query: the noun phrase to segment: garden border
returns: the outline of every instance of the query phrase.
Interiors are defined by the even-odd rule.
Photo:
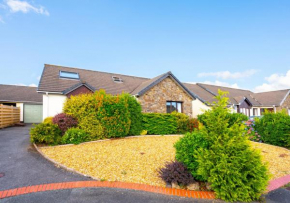
[[[214,192],[197,191],[193,191],[181,189],[166,188],[162,187],[135,183],[115,182],[103,181],[94,177],[81,173],[71,168],[65,166],[55,161],[44,154],[38,147],[34,142],[33,145],[37,151],[39,153],[46,159],[54,164],[55,166],[60,167],[68,171],[87,177],[91,178],[96,181],[90,181],[68,182],[76,185],[75,186],[65,187],[60,187],[59,189],[79,188],[84,187],[112,187],[137,190],[152,192],[161,194],[174,195],[179,196],[196,198],[215,199]],[[269,180],[269,184],[267,188],[267,192],[277,189],[281,187],[290,182],[290,174],[270,181]],[[183,136],[181,135],[142,135],[138,136],[130,136],[121,138],[121,139],[136,138],[152,136]],[[17,194],[15,190],[20,190],[19,194],[27,194],[20,191],[21,188],[17,189],[6,190],[6,196],[2,198],[4,198],[11,193],[10,197],[11,196],[15,196],[14,193]],[[108,139],[80,143],[80,145],[83,144],[115,140],[116,138]],[[1,199],[5,191],[0,191],[0,199]],[[58,145],[63,146],[75,145],[73,144],[68,144],[64,145]],[[45,146],[44,148],[49,148],[54,146]],[[205,196],[204,193],[209,195],[209,198],[206,194]],[[62,184],[68,184],[66,183],[59,183]],[[56,190],[54,189],[47,189],[50,190]],[[58,183],[52,183],[57,185]],[[77,186],[81,184],[83,186]],[[50,185],[49,183],[45,185]],[[29,187],[34,187],[33,185]],[[286,148],[280,147],[284,149]],[[34,192],[36,191],[31,191]],[[32,192],[27,192],[30,193]]]
[[[113,188],[128,189],[155,193],[167,195],[172,195],[176,196],[192,198],[211,199],[215,199],[215,196],[213,192],[201,191],[192,191],[180,189],[165,188],[157,186],[152,186],[143,184],[131,183],[116,182],[102,181],[78,181],[76,182],[67,182],[53,183],[38,185],[24,187],[11,189],[3,191],[0,191],[0,199],[26,194],[33,193],[48,191],[68,189],[79,188]]]

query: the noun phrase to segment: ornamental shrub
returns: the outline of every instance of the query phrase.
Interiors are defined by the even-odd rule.
[[[104,130],[104,133],[107,138],[122,137],[123,137],[129,134],[130,126],[131,125],[130,114],[128,106],[128,98],[120,96],[113,96],[109,94],[105,94],[107,93],[103,90],[100,90],[95,93],[97,113],[97,117],[100,122],[101,123]]]
[[[44,119],[43,123],[52,123],[50,124],[54,123],[52,121],[53,117],[48,117]]]
[[[237,121],[230,125],[228,116],[229,110],[227,107],[228,102],[228,98],[225,97],[226,93],[221,91],[220,90],[218,96],[216,97],[217,101],[213,103],[212,110],[205,112],[206,116],[204,121],[205,125],[201,130],[204,134],[204,136],[208,143],[208,148],[199,148],[198,152],[195,156],[198,163],[197,175],[200,175],[210,183],[212,188],[216,192],[216,197],[228,201],[250,201],[257,200],[266,189],[269,178],[267,167],[262,162],[260,153],[256,150],[252,149],[245,133],[245,125],[239,121]]]
[[[228,111],[227,110],[225,118],[227,121],[229,127],[236,123],[241,123],[248,120],[248,117],[245,115],[241,113],[232,113]],[[206,113],[211,110],[207,110],[206,112],[205,110],[205,113],[198,115],[198,121],[200,122],[204,125],[206,125],[206,120],[209,118],[206,118],[210,115]]]
[[[177,118],[173,114],[159,113],[143,113],[142,122],[143,129],[147,130],[147,133],[150,135],[158,135],[173,134],[177,134]]]
[[[207,181],[203,177],[197,174],[198,164],[196,157],[199,148],[208,148],[208,143],[204,136],[204,132],[200,131],[195,131],[191,133],[186,133],[184,137],[183,137],[177,142],[176,142],[174,146],[176,150],[176,160],[182,162],[187,168],[195,179],[201,181]]]
[[[34,126],[30,131],[30,139],[32,143],[41,143],[45,144],[54,145],[60,143],[61,139],[61,131],[57,125],[49,123],[41,123],[39,124]]]
[[[79,121],[83,118],[92,114],[96,114],[96,107],[95,109],[96,103],[95,105],[96,102],[94,94],[79,94],[81,95],[73,96],[72,96],[66,100],[65,104],[64,102],[63,112],[74,117],[75,118]]]
[[[290,148],[290,116],[286,114],[288,113],[281,111],[283,112],[272,113],[274,112],[265,112],[263,116],[259,119],[255,119],[255,125],[254,127],[261,136],[262,141],[269,144]]]
[[[128,108],[130,116],[131,123],[129,133],[129,135],[140,135],[140,134],[142,130],[142,109],[141,105],[132,95],[125,93],[124,93],[120,95],[121,99],[125,99],[125,102],[129,103],[128,104]]]
[[[78,144],[83,142],[90,141],[90,137],[84,130],[76,128],[71,128],[67,130],[62,138],[62,143],[65,144]]]
[[[90,138],[90,140],[96,140],[104,138],[104,132],[103,128],[101,124],[96,117],[97,116],[92,115],[84,117],[80,122],[79,121],[78,127],[88,134]]]
[[[168,162],[166,163],[164,168],[159,169],[158,173],[160,178],[166,182],[168,184],[176,183],[177,184],[183,187],[195,182],[194,178],[193,177],[184,164],[180,162],[176,161],[171,161],[173,162]]]
[[[52,120],[54,124],[57,124],[60,129],[63,135],[65,133],[67,129],[74,127],[76,127],[78,123],[76,119],[73,116],[65,114],[66,113],[61,113],[54,116],[53,120]]]
[[[177,133],[179,134],[183,134],[187,132],[191,132],[195,130],[193,129],[198,129],[198,120],[194,118],[190,118],[190,117],[183,113],[179,113],[175,111],[171,113],[176,117],[177,121]]]
[[[246,128],[247,133],[246,133],[249,139],[250,140],[256,142],[262,142],[261,137],[257,131],[255,129],[255,121],[253,120],[249,120],[245,122]]]

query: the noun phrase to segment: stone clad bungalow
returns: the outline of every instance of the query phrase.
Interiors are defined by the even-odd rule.
[[[248,90],[244,90],[197,83],[198,84],[181,83],[170,71],[151,79],[147,78],[132,76],[74,68],[45,64],[38,88],[37,92],[43,95],[43,119],[49,116],[53,116],[62,111],[63,105],[66,99],[72,95],[76,95],[86,93],[91,93],[98,90],[103,89],[108,93],[115,95],[125,92],[135,96],[142,106],[143,112],[148,112],[169,113],[173,111],[181,112],[193,117],[195,117],[203,112],[202,110],[206,110],[211,108],[208,103],[212,102],[219,89],[229,92],[230,101],[229,105],[234,112],[240,112],[250,116],[259,116],[266,109],[274,111],[282,109],[290,109],[290,103],[289,90],[285,90],[261,93],[254,93]]]

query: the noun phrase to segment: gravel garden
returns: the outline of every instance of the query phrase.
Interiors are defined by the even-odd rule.
[[[213,190],[217,198],[228,201],[248,201],[259,200],[260,196],[265,193],[269,180],[275,179],[290,174],[290,132],[290,117],[284,112],[274,113],[266,112],[262,118],[248,121],[248,117],[242,114],[233,113],[227,108],[228,102],[227,93],[221,91],[212,105],[212,109],[205,112],[196,119],[191,118],[184,114],[174,112],[170,114],[154,113],[142,113],[141,104],[133,97],[126,93],[116,96],[110,95],[101,90],[91,94],[73,96],[67,100],[64,106],[63,113],[47,118],[40,124],[31,129],[31,142],[38,145],[43,154],[56,162],[81,173],[101,180],[129,182],[194,190]]]
[[[175,158],[175,151],[174,144],[179,140],[181,136],[148,136],[146,137],[141,137],[121,139],[97,142],[86,143],[78,145],[72,145],[45,147],[40,148],[43,153],[57,162],[84,174],[98,179],[112,181],[130,182],[146,184],[158,186],[165,186],[165,182],[158,176],[158,170],[164,166],[166,162],[173,161]],[[263,162],[268,163],[269,171],[271,175],[270,179],[275,179],[290,174],[290,151],[284,148],[283,148],[261,143],[251,142],[252,147],[261,151],[262,153]]]

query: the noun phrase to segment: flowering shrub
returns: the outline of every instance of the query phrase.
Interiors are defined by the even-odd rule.
[[[159,177],[163,180],[168,184],[176,183],[177,184],[181,186],[186,186],[196,181],[194,179],[193,177],[186,167],[183,163],[176,161],[172,161],[174,162],[170,162],[166,163],[165,167],[160,169],[159,168],[158,174],[159,172]]]
[[[78,123],[76,119],[73,117],[64,113],[61,113],[54,116],[53,120],[52,120],[54,124],[57,124],[60,129],[63,135],[65,133],[67,129],[74,127],[76,127]]]
[[[262,142],[261,137],[255,129],[255,122],[254,120],[250,120],[245,122],[247,132],[246,133],[250,140],[253,141],[258,142]]]

